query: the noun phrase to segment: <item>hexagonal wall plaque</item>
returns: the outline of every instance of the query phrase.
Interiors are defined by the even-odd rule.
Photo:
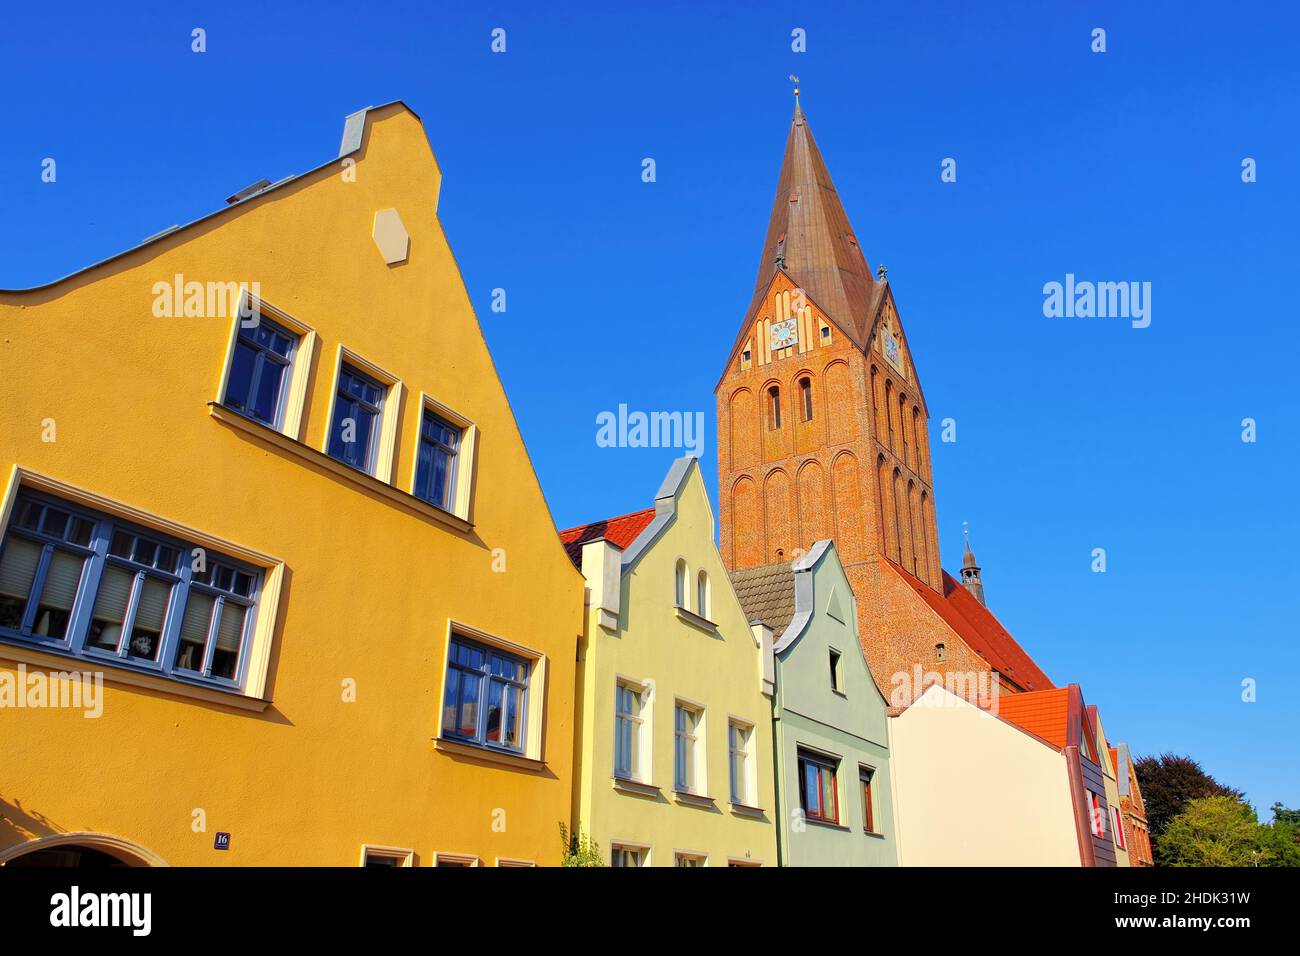
[[[374,219],[373,238],[386,263],[390,265],[404,261],[408,258],[409,244],[409,236],[396,210],[391,208],[377,211]]]

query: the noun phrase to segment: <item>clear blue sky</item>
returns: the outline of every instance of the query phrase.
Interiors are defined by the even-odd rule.
[[[958,442],[932,445],[944,565],[959,565],[962,520],[970,521],[990,605],[1057,683],[1079,681],[1112,735],[1140,752],[1185,751],[1264,808],[1276,800],[1300,807],[1300,611],[1296,357],[1300,73],[1294,5],[1271,3],[766,4],[478,5],[368,3],[154,3],[123,15],[106,4],[9,5],[0,37],[0,288],[47,282],[221,206],[224,197],[253,181],[301,172],[335,156],[345,113],[400,97],[421,114],[445,175],[440,212],[559,526],[648,506],[673,452],[596,447],[595,414],[624,402],[637,409],[706,412],[705,474],[715,475],[713,388],[750,296],[791,110],[787,73],[802,76],[805,110],[870,263],[886,262],[934,419],[956,418]],[[1084,279],[1152,282],[1152,326],[1140,331],[1118,320],[1043,318],[1041,286],[1070,272]],[[942,158],[958,159],[958,183],[940,183]],[[57,158],[58,183],[40,183],[42,158]],[[507,289],[508,313],[488,310],[492,288]],[[1258,419],[1258,443],[1240,441],[1242,418]],[[1089,52],[1092,28],[1107,29],[1107,53]],[[190,52],[192,28],[207,29],[208,53]],[[1241,183],[1242,158],[1258,160],[1258,183]],[[1090,573],[1092,548],[1107,549],[1108,572]],[[492,28],[507,30],[506,54],[489,52]],[[1258,681],[1258,702],[1240,701],[1243,678]],[[656,159],[658,182],[641,182],[642,158]],[[790,31],[807,30],[807,53],[792,53]]]

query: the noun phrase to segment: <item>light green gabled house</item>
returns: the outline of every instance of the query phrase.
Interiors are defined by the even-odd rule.
[[[778,858],[784,866],[896,866],[898,855],[891,779],[887,703],[871,675],[856,633],[857,614],[852,590],[832,541],[820,541],[795,562],[768,565],[732,572],[732,581],[750,620],[773,631],[773,737],[775,761]]]

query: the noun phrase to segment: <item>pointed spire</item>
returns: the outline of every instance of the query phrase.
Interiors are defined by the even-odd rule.
[[[752,321],[775,274],[782,270],[821,309],[858,344],[864,348],[883,286],[876,282],[811,133],[806,114],[802,111],[797,78],[790,76],[795,85],[795,106],[752,300],[746,323]]]
[[[977,562],[970,545],[968,523],[964,521],[963,528],[965,539],[965,546],[961,571],[962,585],[982,604],[986,604],[985,600],[981,577],[981,569]]]

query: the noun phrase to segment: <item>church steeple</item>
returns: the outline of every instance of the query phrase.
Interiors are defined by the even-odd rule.
[[[800,104],[796,87],[796,102],[760,262],[752,301],[746,317],[748,323],[760,309],[774,276],[781,272],[856,343],[865,347],[878,304],[880,291],[857,238],[812,135],[807,117]]]
[[[970,545],[968,527],[964,527],[965,543],[961,573],[962,585],[982,604],[986,604],[981,577],[981,569],[977,562]]]

